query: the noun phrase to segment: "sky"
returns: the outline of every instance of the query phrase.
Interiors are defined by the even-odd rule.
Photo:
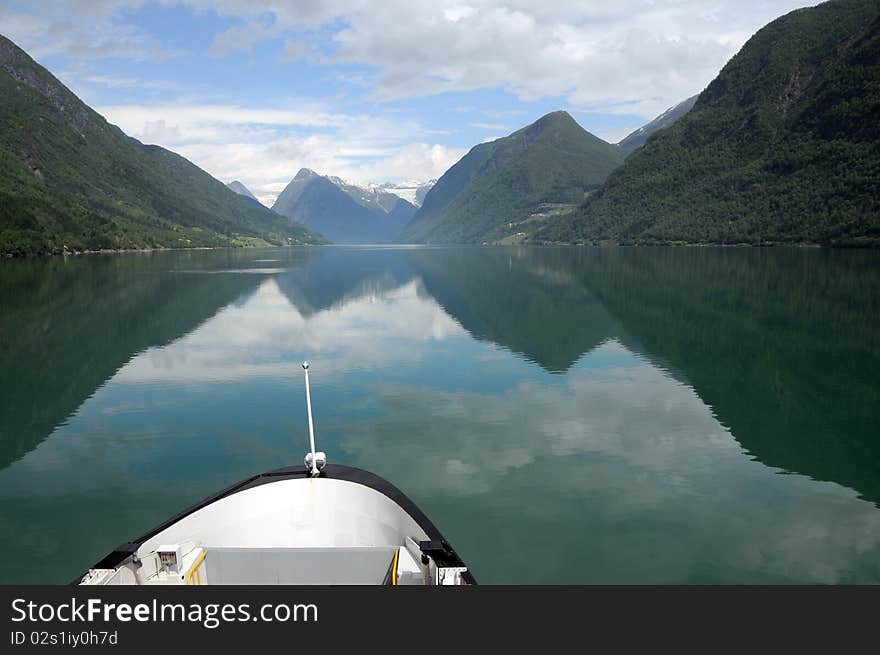
[[[0,33],[16,42],[98,112],[139,140],[174,150],[224,182],[240,180],[268,205],[302,166],[356,183],[415,182],[437,178],[475,144],[503,136],[554,110],[566,109],[583,127],[613,144],[676,103],[701,91],[755,31],[776,17],[811,3],[794,0],[507,0],[382,0],[30,0],[0,0]]]

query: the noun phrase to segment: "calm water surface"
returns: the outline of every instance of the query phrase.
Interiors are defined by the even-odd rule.
[[[300,360],[311,360],[318,443],[332,461],[367,468],[399,485],[433,519],[483,583],[878,583],[880,574],[880,253],[782,249],[413,249],[326,248],[133,254],[0,262],[0,583],[66,583],[116,546],[222,487],[257,472],[301,461],[308,441]]]

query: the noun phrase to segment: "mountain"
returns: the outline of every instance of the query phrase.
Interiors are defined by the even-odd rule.
[[[383,243],[392,241],[415,214],[416,207],[381,187],[363,187],[347,183],[337,177],[324,176],[303,167],[277,198],[273,210],[323,234],[333,241],[339,243]]]
[[[0,35],[0,253],[21,254],[83,249],[216,246],[256,243],[319,243],[322,237],[263,208],[255,207],[187,160],[163,148],[145,145],[125,135],[75,96],[62,83],[9,40]]]
[[[829,245],[880,245],[880,32],[880,5],[874,0],[839,0],[789,13],[757,31],[698,98],[692,110],[672,126],[660,132],[628,157],[625,163],[579,211],[539,230],[534,239],[546,242],[691,243],[809,243]]]
[[[253,206],[263,209],[264,207],[244,184],[237,180],[235,180],[227,184],[226,186],[233,191],[238,194],[247,202]]]
[[[526,223],[534,223],[581,203],[586,194],[599,187],[611,171],[622,163],[626,153],[582,129],[567,112],[559,111],[547,115],[506,137],[477,145],[443,175],[427,194],[421,207],[405,230],[402,238],[407,241],[436,243],[497,241],[520,232]]]
[[[699,95],[695,95],[668,109],[650,122],[634,131],[616,144],[626,152],[630,152],[642,146],[652,134],[662,129],[668,128],[691,110]]]
[[[368,186],[356,185],[349,183],[338,177],[334,176],[327,176],[327,178],[336,185],[357,203],[369,209],[383,213],[388,213],[396,207],[401,198],[392,192],[389,192],[385,187],[372,185]]]
[[[226,185],[227,187],[240,195],[253,200],[257,200],[255,196],[252,193],[244,184],[237,180],[234,180]]]

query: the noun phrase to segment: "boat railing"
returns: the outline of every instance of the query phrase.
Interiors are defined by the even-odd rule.
[[[205,562],[208,554],[208,550],[203,548],[201,553],[193,564],[188,573],[186,579],[187,585],[203,585],[202,571],[205,570],[205,583],[207,583],[207,574]]]

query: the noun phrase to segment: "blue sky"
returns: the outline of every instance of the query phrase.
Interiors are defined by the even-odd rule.
[[[20,45],[89,104],[134,137],[179,152],[224,182],[239,179],[268,204],[302,166],[360,183],[417,181],[438,177],[474,144],[507,134],[550,111],[566,108],[584,128],[613,143],[685,97],[698,93],[756,30],[777,16],[809,3],[786,0],[705,1],[701,0],[540,1],[290,0],[137,0],[5,1],[0,6],[0,32]]]

